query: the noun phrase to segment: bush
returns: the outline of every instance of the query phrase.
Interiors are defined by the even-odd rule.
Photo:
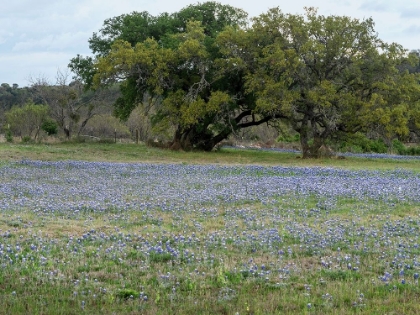
[[[27,137],[31,138],[35,133],[35,139],[38,135],[39,128],[42,124],[47,118],[48,112],[48,106],[44,105],[38,105],[31,102],[27,102],[24,106],[20,107],[16,106],[13,107],[5,113],[6,122],[10,126],[9,128],[15,136]]]
[[[300,140],[300,134],[297,133],[293,135],[287,134],[282,134],[277,137],[276,141],[279,142],[288,142],[286,143],[299,142]]]
[[[137,298],[139,294],[139,292],[133,289],[122,289],[116,293],[117,298],[121,299],[126,300],[130,298]]]
[[[401,155],[420,155],[420,148],[419,146],[415,147],[409,147],[407,148],[403,143],[396,139],[392,142],[393,149],[395,152]]]
[[[386,153],[388,152],[388,148],[382,139],[377,139],[379,140],[369,140],[369,145],[371,149],[371,152],[382,153]]]
[[[392,145],[393,149],[397,153],[401,155],[405,155],[407,151],[407,150],[403,143],[396,139],[392,141]]]
[[[6,133],[5,134],[6,141],[9,143],[12,143],[13,141],[13,135],[10,129],[7,129]]]
[[[47,133],[49,135],[53,135],[57,134],[58,130],[58,126],[56,122],[54,120],[50,119],[46,119],[43,123],[42,122],[41,129]]]
[[[29,136],[23,136],[22,139],[22,143],[29,143],[33,142],[31,137]]]
[[[339,145],[338,150],[346,152],[359,153],[388,153],[388,148],[382,139],[374,140],[367,138],[365,134],[359,133],[351,135],[347,135],[343,141]]]
[[[420,147],[416,146],[418,147],[411,147],[407,148],[406,153],[408,155],[420,155]]]

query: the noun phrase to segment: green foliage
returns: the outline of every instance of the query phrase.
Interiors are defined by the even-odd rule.
[[[392,143],[392,147],[395,152],[401,155],[420,155],[420,148],[419,146],[415,146],[407,147],[401,142],[397,139],[394,139]]]
[[[135,78],[129,78],[120,84],[120,90],[122,95],[118,98],[114,104],[114,115],[119,118],[123,120],[127,120],[132,112],[137,106],[137,100],[139,97],[138,92],[136,88],[137,84]]]
[[[58,128],[63,132],[68,140],[74,135],[79,136],[84,130],[90,119],[100,113],[111,111],[112,104],[118,96],[118,87],[112,86],[106,89],[99,89],[95,91],[89,90],[85,90],[85,86],[79,81],[68,82],[68,75],[59,71],[56,78],[57,82],[54,86],[44,80],[40,79],[34,82],[31,88],[38,99],[49,108],[49,115],[57,124]]]
[[[369,152],[378,153],[388,153],[388,148],[385,143],[382,139],[373,140],[368,138],[363,133],[359,133],[345,135],[344,141],[341,141],[338,147],[338,150],[343,152],[362,153],[371,153]]]
[[[92,57],[84,57],[78,54],[75,58],[73,58],[69,64],[70,65],[68,65],[72,72],[77,73],[79,76],[84,78],[85,85],[86,89],[90,87],[92,85],[94,73],[95,73],[93,67],[94,62]]]
[[[406,155],[420,155],[420,147],[418,146],[414,147],[415,146],[411,147],[408,147],[406,150]]]
[[[115,139],[111,139],[107,138],[109,139],[100,139],[99,138],[98,143],[108,144],[112,144],[115,143]]]
[[[35,138],[39,135],[39,131],[43,123],[47,119],[49,110],[48,106],[44,105],[37,105],[31,102],[27,102],[23,107],[14,107],[5,113],[6,123],[10,126],[9,130],[14,134],[22,137],[27,137],[30,139],[33,135]]]
[[[409,120],[408,98],[417,99],[420,94],[416,75],[398,72],[398,66],[405,62],[405,51],[401,46],[394,44],[389,45],[378,39],[372,19],[358,20],[343,16],[319,16],[314,8],[307,8],[305,15],[284,14],[279,8],[274,8],[254,19],[250,30],[227,30],[217,38],[226,59],[225,68],[235,69],[240,68],[247,72],[245,86],[257,96],[256,105],[256,112],[266,116],[281,117],[288,121],[300,135],[304,157],[318,156],[319,150],[326,141],[334,136],[338,130],[350,133],[375,127],[385,136],[389,137],[394,134],[406,135],[408,131],[407,124]]]
[[[388,148],[385,143],[382,139],[377,139],[379,140],[371,140],[370,145],[371,150],[372,152],[381,153],[386,153],[388,150]]]
[[[135,12],[106,20],[102,29],[88,41],[95,57],[75,57],[70,63],[70,67],[83,82],[96,88],[119,82],[122,95],[115,104],[115,114],[125,121],[139,104],[149,104],[143,107],[156,131],[174,130],[174,140],[169,146],[174,148],[210,150],[219,142],[240,129],[278,120],[286,121],[298,133],[304,157],[319,157],[322,146],[336,138],[338,132],[347,134],[372,131],[384,138],[407,137],[411,129],[420,127],[420,104],[415,103],[420,97],[419,74],[410,67],[419,63],[418,53],[409,54],[399,45],[386,43],[379,39],[372,19],[359,20],[344,16],[320,16],[314,8],[307,8],[304,15],[283,13],[278,7],[252,19],[252,25],[247,25],[246,14],[243,10],[213,2],[207,2],[189,6],[173,14],[165,13],[155,18],[146,12]],[[385,148],[381,142],[372,142],[361,146],[355,145],[354,149],[382,152]]]
[[[120,299],[126,300],[132,298],[136,298],[139,296],[139,292],[133,289],[129,289],[125,288],[126,289],[121,289],[116,293],[116,297]]]
[[[362,278],[360,274],[354,271],[350,270],[321,270],[321,275],[324,279],[328,280],[337,281],[344,281],[342,282],[355,281],[359,280]]]
[[[230,74],[225,77],[216,61],[221,55],[214,40],[226,25],[245,26],[247,14],[243,10],[213,2],[206,3],[191,5],[173,14],[163,14],[158,17],[152,17],[146,12],[124,15],[105,21],[105,25],[100,34],[94,34],[90,41],[93,52],[97,54],[96,62],[92,67],[96,70],[92,80],[95,87],[112,83],[124,79],[120,85],[122,94],[115,104],[115,114],[120,118],[126,120],[137,105],[146,102],[154,106],[150,118],[155,130],[175,130],[174,141],[184,148],[199,148],[209,150],[226,137],[234,130],[239,129],[238,124],[242,119],[250,116],[253,104],[247,100],[243,85],[238,84],[241,79]],[[85,83],[90,80],[83,69],[89,64],[78,57],[71,61],[72,70],[80,66],[81,70],[76,72]],[[150,114],[150,106],[145,108]]]
[[[31,137],[29,136],[23,136],[21,140],[23,144],[24,142],[25,144],[29,143],[32,143],[33,141]]]
[[[299,142],[300,140],[300,135],[298,134],[291,135],[289,134],[282,134],[278,136],[276,140],[278,142],[286,142],[290,143],[295,142]]]
[[[156,263],[164,263],[169,261],[173,259],[172,255],[169,253],[163,253],[151,252],[149,256],[150,261]]]
[[[17,105],[21,106],[25,104],[26,101],[32,97],[32,93],[31,89],[27,87],[21,88],[16,84],[10,85],[6,83],[2,83],[0,86],[0,112],[10,110],[13,106]]]
[[[394,139],[392,143],[392,147],[398,154],[402,155],[406,154],[407,149],[406,148],[403,143],[398,140],[399,139]]]
[[[56,122],[54,120],[50,119],[46,119],[43,123],[42,122],[41,129],[47,133],[49,135],[53,135],[57,134],[58,130],[58,126]]]
[[[5,133],[5,137],[7,142],[12,143],[13,141],[13,135],[11,130],[9,129],[7,129]]]

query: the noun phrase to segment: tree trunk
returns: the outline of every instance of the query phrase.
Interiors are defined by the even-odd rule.
[[[172,150],[178,150],[182,149],[181,142],[182,133],[180,129],[181,128],[177,128],[177,130],[175,132],[173,140],[169,145],[169,148]]]
[[[183,150],[187,151],[194,150],[211,151],[217,144],[228,137],[231,131],[225,130],[216,135],[213,135],[208,132],[198,132],[193,128],[184,130],[177,129],[174,135],[174,140],[170,143],[169,148],[173,150]]]
[[[70,130],[68,126],[65,126],[63,129],[65,133],[67,139],[70,139]]]
[[[313,142],[311,143],[309,134],[307,129],[306,128],[302,128],[300,132],[300,139],[302,152],[302,156],[304,159],[309,158],[320,158],[321,154],[320,150],[321,148],[324,144],[325,139],[321,138],[323,137],[317,136],[313,137]]]

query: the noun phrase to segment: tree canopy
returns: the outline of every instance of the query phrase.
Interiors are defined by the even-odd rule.
[[[276,114],[285,118],[300,135],[303,157],[317,157],[321,146],[329,139],[342,132],[350,132],[363,131],[375,127],[383,131],[383,136],[404,135],[408,133],[407,123],[410,115],[409,107],[419,101],[418,75],[399,70],[400,66],[407,62],[406,51],[398,44],[387,44],[380,40],[375,31],[372,19],[360,20],[344,16],[321,16],[312,8],[306,8],[306,15],[294,15],[282,13],[279,8],[274,8],[254,19],[251,29],[227,30],[219,37],[224,47],[226,67],[235,69],[240,65],[247,74],[245,83],[248,93],[253,93],[256,98],[255,112],[265,116]]]
[[[282,120],[291,125],[299,134],[304,157],[318,157],[320,148],[328,141],[346,133],[372,130],[384,137],[405,136],[412,130],[418,129],[420,114],[420,93],[418,72],[413,71],[418,63],[418,53],[409,53],[398,44],[387,44],[378,38],[372,19],[359,20],[344,16],[321,16],[312,8],[307,8],[304,15],[283,13],[278,7],[248,21],[244,10],[212,2],[189,6],[174,14],[165,13],[155,18],[146,12],[129,14],[106,20],[99,34],[95,33],[89,41],[94,57],[78,56],[70,61],[70,68],[90,86],[94,88],[115,83],[120,84],[122,95],[115,104],[115,114],[122,119],[127,119],[133,109],[140,105],[147,111],[153,106],[151,120],[157,128],[174,128],[173,148],[210,150],[219,142],[237,130],[254,125]]]
[[[8,126],[7,129],[11,131],[16,135],[23,137],[30,137],[34,136],[36,139],[43,124],[48,118],[48,114],[49,108],[45,105],[37,105],[32,102],[28,102],[22,107],[17,106],[13,107],[5,114],[6,122]]]
[[[94,65],[95,73],[91,81],[95,87],[105,84],[120,83],[123,96],[115,103],[115,114],[124,120],[140,102],[155,106],[155,111],[152,120],[155,126],[161,128],[175,127],[173,147],[186,149],[195,148],[210,150],[219,142],[224,139],[234,130],[241,128],[242,117],[251,116],[254,102],[249,100],[240,81],[241,77],[223,74],[216,61],[221,57],[215,42],[217,35],[228,25],[235,27],[245,27],[247,14],[242,10],[212,2],[207,3],[190,6],[172,15],[165,14],[148,20],[154,25],[151,29],[165,30],[160,35],[158,31],[142,41],[135,43],[123,39],[128,30],[120,31],[120,36],[114,41],[108,52],[98,54]],[[78,57],[71,62],[73,69],[77,68]],[[131,19],[125,15],[117,20]],[[138,17],[138,13],[133,13],[130,17]],[[99,37],[94,35],[91,42]],[[163,27],[169,24],[172,28]],[[79,76],[84,73],[79,71]]]

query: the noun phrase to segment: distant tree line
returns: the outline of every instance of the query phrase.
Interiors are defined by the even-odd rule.
[[[285,14],[277,7],[249,20],[246,11],[216,2],[205,2],[185,7],[178,12],[153,16],[146,12],[134,12],[105,20],[102,28],[89,39],[92,56],[77,56],[70,61],[69,68],[75,74],[74,81],[68,84],[66,75],[58,75],[56,84],[52,85],[40,80],[34,81],[31,87],[22,89],[5,85],[0,92],[1,111],[5,112],[32,99],[33,104],[48,105],[50,117],[68,138],[82,133],[98,114],[105,112],[100,107],[112,101],[112,113],[132,131],[141,129],[144,135],[171,139],[166,145],[173,149],[185,149],[212,150],[216,145],[243,130],[267,124],[294,134],[290,137],[299,140],[304,157],[319,157],[324,146],[357,138],[361,133],[366,139],[379,140],[388,145],[395,139],[402,141],[417,140],[420,136],[420,50],[409,52],[399,45],[382,41],[375,32],[373,19],[360,20],[345,16],[322,16],[314,8],[305,8],[305,14]]]

